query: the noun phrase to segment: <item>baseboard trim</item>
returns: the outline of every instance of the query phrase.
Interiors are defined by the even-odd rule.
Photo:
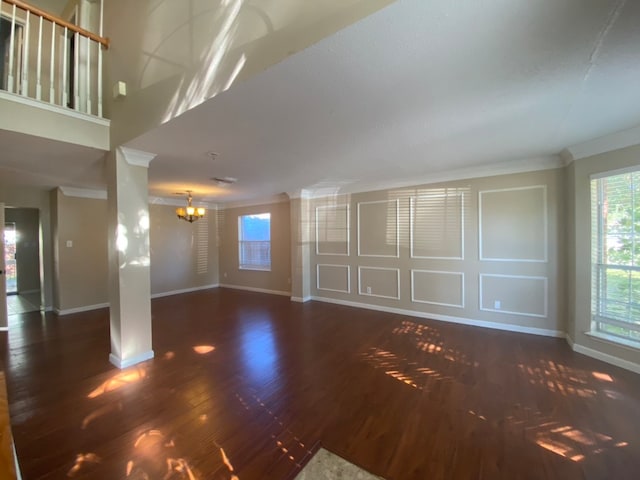
[[[40,290],[38,289],[33,289],[35,290],[18,291],[18,295],[25,295],[29,294],[40,293]]]
[[[566,334],[565,337],[568,344],[571,348],[573,351],[574,349],[574,345],[575,343],[572,337],[568,334]]]
[[[79,313],[103,308],[107,308],[111,305],[108,302],[99,304],[85,306],[68,309],[62,309],[48,308],[45,310],[49,311],[53,310],[57,315],[62,316],[70,314]],[[168,296],[186,293],[214,288],[218,288],[219,284],[214,284],[203,286],[190,288],[152,294],[149,298],[153,299]]]
[[[112,353],[109,356],[109,360],[112,364],[120,369],[124,369],[137,364],[154,358],[154,351],[150,349],[150,351],[140,354],[125,360],[121,359]]]
[[[640,364],[619,358],[584,346],[579,344],[574,343],[571,348],[576,352],[619,367],[640,374]]]
[[[478,320],[416,311],[368,304],[357,302],[340,300],[324,297],[311,296],[312,300],[341,305],[385,312],[441,321],[471,326],[507,331],[559,338],[565,338],[566,334],[562,331],[529,327]]]
[[[212,284],[208,285],[183,289],[169,291],[151,294],[151,299],[161,298],[163,297],[176,295],[211,289],[219,287],[219,284]]]
[[[16,480],[22,480],[21,471],[19,465],[17,454],[15,447],[15,444],[12,438],[12,449],[14,461],[16,477]]]
[[[8,326],[6,327],[0,327],[0,332],[8,332],[9,330]]]
[[[290,296],[292,292],[288,291],[281,291],[266,289],[251,287],[242,286],[229,284],[219,284],[219,287],[253,292],[270,294],[284,296]]]
[[[292,296],[291,299],[292,302],[303,303],[310,301],[312,298],[311,296],[305,297],[296,297]]]
[[[90,305],[68,309],[62,309],[64,310],[54,308],[53,310],[57,315],[61,316],[89,311],[105,308],[107,308],[111,305],[108,303],[102,303],[100,304]]]

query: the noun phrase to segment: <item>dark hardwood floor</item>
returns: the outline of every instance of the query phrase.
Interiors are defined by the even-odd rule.
[[[427,479],[615,479],[638,478],[640,470],[640,376],[572,352],[563,340],[468,327],[316,302],[297,304],[285,297],[219,289],[153,300],[154,359],[122,372],[109,365],[108,311],[103,310],[62,317],[32,313],[12,317],[9,334],[1,342],[17,454],[24,479],[232,479],[286,479],[318,441],[327,449],[388,480]]]

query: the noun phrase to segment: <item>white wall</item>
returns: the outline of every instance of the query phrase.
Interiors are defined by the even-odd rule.
[[[113,40],[105,58],[106,86],[107,91],[117,80],[127,83],[127,97],[113,101],[107,96],[107,117],[113,120],[113,145],[120,145],[200,104],[225,89],[236,80],[240,81],[255,74],[388,4],[394,0],[327,0],[320,2],[281,0],[277,2],[244,2],[240,0],[200,2],[195,1],[105,0],[105,35]]]

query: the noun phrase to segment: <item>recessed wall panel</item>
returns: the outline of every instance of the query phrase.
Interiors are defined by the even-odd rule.
[[[410,232],[411,254],[412,258],[455,259],[464,259],[464,195],[456,190],[437,189],[432,192],[410,198]]]
[[[400,299],[399,269],[395,268],[369,267],[359,267],[358,272],[359,294],[362,295],[396,299]]]
[[[345,256],[349,255],[349,206],[345,204],[341,205],[319,206],[316,209],[316,254],[321,255],[341,255]]]
[[[464,308],[464,274],[461,272],[450,272],[426,270],[411,270],[412,301],[418,303],[423,303],[453,307]]]
[[[547,277],[486,274],[480,274],[480,310],[537,317],[547,317],[548,302]]]
[[[395,200],[387,200],[358,203],[358,256],[386,257],[399,257],[399,227],[398,223],[399,215],[399,203],[397,199]]]
[[[350,293],[350,267],[345,265],[317,264],[317,286],[318,290],[322,290],[346,293]]]
[[[546,186],[531,186],[518,188],[483,191],[479,192],[479,232],[480,260],[508,261],[547,262],[547,209]]]

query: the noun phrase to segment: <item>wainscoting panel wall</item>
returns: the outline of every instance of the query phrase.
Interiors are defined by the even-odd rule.
[[[400,270],[397,268],[371,267],[364,267],[362,266],[358,268],[358,291],[360,295],[372,296],[384,298],[396,299],[400,300]]]
[[[427,185],[317,198],[309,201],[316,218],[310,224],[318,230],[309,237],[318,239],[311,250],[311,267],[316,269],[316,281],[311,286],[311,295],[314,299],[449,321],[559,336],[564,330],[564,241],[564,219],[563,169],[541,171],[459,180]],[[329,243],[330,239],[340,240],[340,249]]]
[[[350,266],[346,265],[318,264],[316,273],[317,287],[320,290],[346,293],[350,293]]]
[[[548,293],[546,277],[491,274],[480,274],[480,309],[487,311],[527,316],[546,317],[547,313]]]
[[[411,269],[411,301],[413,302],[452,307],[464,308],[465,304],[464,293],[464,273],[460,272],[433,271],[431,270],[417,270]]]
[[[419,196],[410,198],[410,245],[412,258],[439,259],[464,259],[464,197],[463,192],[456,189],[434,189],[424,192]]]
[[[350,214],[349,209],[349,205],[345,204],[337,205],[323,205],[316,207],[315,225],[316,237],[316,255],[338,255],[349,256],[349,220]]]
[[[381,257],[399,257],[399,200],[394,200],[386,200],[363,202],[357,203],[357,225],[358,247],[358,256]]]
[[[535,186],[479,191],[480,256],[481,260],[507,261],[547,262],[547,203],[546,186],[542,185]]]

